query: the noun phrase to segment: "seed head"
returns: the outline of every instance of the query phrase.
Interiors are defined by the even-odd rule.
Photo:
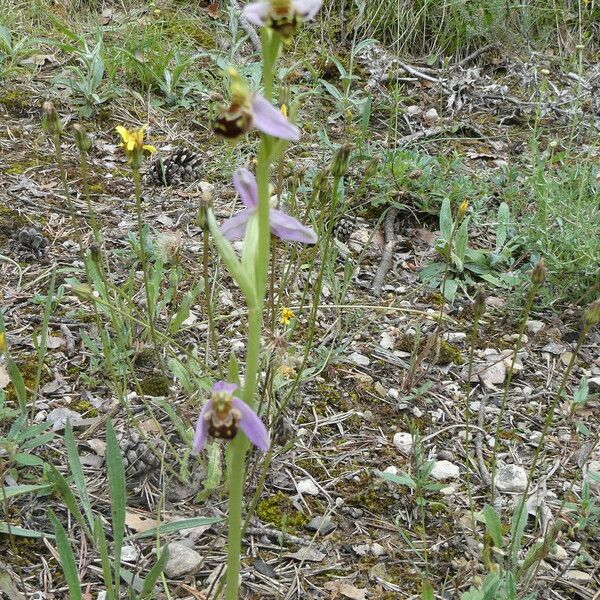
[[[533,284],[537,286],[541,286],[544,282],[546,277],[547,271],[545,264],[544,258],[541,258],[534,268],[531,275],[531,280]]]

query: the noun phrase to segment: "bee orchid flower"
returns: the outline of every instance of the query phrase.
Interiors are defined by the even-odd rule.
[[[197,423],[193,443],[192,451],[195,455],[202,451],[209,436],[229,440],[235,437],[240,428],[248,439],[258,448],[264,452],[268,451],[270,444],[268,431],[259,417],[244,401],[233,395],[238,386],[224,381],[219,381],[213,386],[211,399],[201,409]]]
[[[284,41],[289,41],[296,31],[301,22],[314,18],[321,6],[323,0],[260,0],[246,5],[243,10],[244,15],[249,22],[259,26],[263,26],[278,32]]]
[[[228,70],[231,80],[231,98],[230,105],[221,109],[220,113],[214,125],[215,132],[224,137],[234,139],[254,128],[265,134],[278,138],[291,141],[298,141],[300,134],[299,129],[288,120],[284,114],[278,110],[266,99],[258,93],[250,91],[245,81],[234,68]]]
[[[244,234],[249,220],[257,210],[258,204],[258,189],[256,180],[253,174],[246,169],[241,168],[235,171],[233,178],[233,183],[241,198],[242,202],[246,208],[225,221],[221,227],[221,234],[230,241],[242,238]],[[303,225],[299,221],[282,211],[272,208],[269,212],[270,229],[272,234],[283,240],[294,241],[313,245],[318,239],[316,233],[310,228]]]

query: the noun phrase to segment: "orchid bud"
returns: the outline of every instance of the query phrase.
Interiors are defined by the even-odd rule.
[[[75,123],[72,128],[74,135],[75,140],[75,144],[80,152],[87,152],[91,149],[92,143],[91,139],[81,124]]]
[[[547,271],[545,265],[544,258],[541,258],[534,268],[531,275],[531,280],[534,285],[539,286],[543,284],[545,280]]]
[[[60,135],[62,132],[62,127],[58,113],[53,103],[49,101],[45,101],[42,108],[43,112],[42,125],[43,129],[50,135]]]
[[[593,326],[600,323],[600,298],[588,306],[584,313],[584,321],[587,326]]]
[[[483,285],[478,287],[473,306],[473,312],[476,320],[482,317],[486,310],[486,298],[485,289]]]
[[[351,152],[352,148],[351,144],[347,144],[340,147],[337,151],[334,157],[331,170],[332,174],[335,178],[340,178],[346,173]]]

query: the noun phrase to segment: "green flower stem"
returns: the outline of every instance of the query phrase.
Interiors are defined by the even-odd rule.
[[[150,285],[148,271],[148,263],[145,244],[146,242],[146,236],[144,235],[141,200],[142,196],[141,177],[139,166],[133,163],[131,165],[135,189],[136,214],[139,237],[140,256],[140,260],[142,268],[149,325],[152,342],[156,349],[158,358],[163,375],[165,371],[162,358],[162,354],[158,351],[159,349],[155,327],[154,318],[154,308],[150,291]]]
[[[540,285],[532,282],[527,298],[525,309],[522,316],[518,332],[518,337],[513,352],[510,366],[505,384],[494,435],[494,445],[492,453],[491,472],[491,493],[492,501],[495,500],[496,494],[495,480],[497,469],[497,455],[500,449],[500,435],[503,419],[505,413],[508,397],[518,353],[521,346],[526,324],[533,306],[533,302]]]

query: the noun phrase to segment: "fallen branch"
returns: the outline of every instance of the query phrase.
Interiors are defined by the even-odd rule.
[[[373,280],[372,289],[372,293],[377,296],[381,295],[384,279],[392,264],[395,245],[395,237],[394,226],[398,213],[398,209],[392,206],[387,212],[384,224],[385,244],[381,261]]]

